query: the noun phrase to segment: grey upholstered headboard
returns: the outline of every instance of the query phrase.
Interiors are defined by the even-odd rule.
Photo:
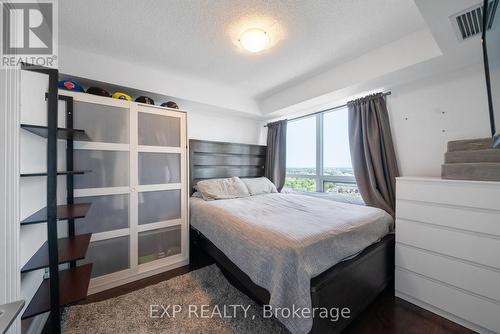
[[[267,146],[199,140],[189,139],[189,161],[190,166],[189,173],[189,180],[190,194],[193,194],[193,188],[199,180],[230,177],[236,176],[241,177],[257,177],[264,176],[264,169]]]

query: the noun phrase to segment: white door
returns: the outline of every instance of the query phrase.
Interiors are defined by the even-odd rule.
[[[135,269],[131,260],[131,250],[133,237],[131,235],[131,211],[133,206],[131,192],[131,121],[132,117],[131,108],[131,103],[127,101],[102,97],[88,94],[60,91],[60,94],[73,96],[74,122],[74,127],[85,130],[91,140],[87,142],[75,142],[74,166],[75,170],[91,170],[83,175],[74,175],[75,203],[92,203],[90,209],[86,217],[75,221],[75,229],[77,234],[92,233],[91,243],[84,260],[78,263],[93,263],[92,278],[89,293],[96,292],[96,287],[101,290],[108,288],[109,282],[116,282],[135,273]]]
[[[137,196],[137,248],[136,259],[141,271],[147,271],[174,264],[187,259],[187,188],[186,161],[187,157],[186,140],[186,118],[185,113],[139,104],[137,108],[137,135],[132,146],[133,159],[137,159],[137,174],[132,179],[133,188],[137,191],[131,196]]]

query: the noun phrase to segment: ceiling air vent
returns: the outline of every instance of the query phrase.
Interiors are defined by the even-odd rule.
[[[464,40],[474,36],[482,33],[483,11],[483,3],[481,3],[476,5],[461,12],[452,16],[451,18],[454,26],[460,39]],[[490,7],[489,14],[487,20],[487,24],[488,30],[492,28],[495,15],[499,2],[499,0],[489,0],[488,6]]]

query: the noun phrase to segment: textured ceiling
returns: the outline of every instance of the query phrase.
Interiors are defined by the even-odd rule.
[[[59,2],[59,35],[61,44],[134,62],[147,64],[151,67],[205,79],[245,90],[249,96],[261,98],[305,77],[316,74],[329,67],[361,55],[369,50],[384,45],[425,27],[425,23],[412,0],[192,0],[163,1],[143,0],[104,1],[100,0],[65,0]],[[259,55],[248,54],[240,50],[234,42],[239,30],[255,21],[264,25],[271,25],[271,30],[278,39],[274,47]]]

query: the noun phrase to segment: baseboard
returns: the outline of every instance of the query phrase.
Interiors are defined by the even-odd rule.
[[[406,294],[400,291],[396,290],[395,292],[395,296],[426,310],[427,310],[440,316],[458,324],[462,326],[477,332],[480,333],[491,334],[495,334],[495,333],[483,327],[470,322],[466,320],[456,316],[448,312],[438,308],[425,302],[421,301]]]
[[[113,280],[112,282],[108,282],[100,284],[95,284],[90,286],[88,290],[88,295],[95,294],[107,290],[141,279],[158,274],[180,267],[184,266],[189,264],[189,259],[183,259],[179,261],[153,270],[142,272],[119,279]]]

